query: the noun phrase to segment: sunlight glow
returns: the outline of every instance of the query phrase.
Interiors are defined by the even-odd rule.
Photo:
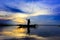
[[[21,18],[15,18],[15,20],[11,20],[19,24],[26,24],[26,20]]]
[[[19,29],[15,29],[11,32],[18,33],[25,33],[26,32],[26,28],[17,28]]]
[[[22,38],[28,37],[31,38],[31,37],[34,38],[41,40],[46,40],[46,38],[36,35],[30,35],[26,34],[27,30],[26,28],[16,28],[10,31],[5,31],[5,29],[2,33],[1,31],[1,34],[12,38],[19,38],[17,39]]]
[[[3,32],[3,36],[4,35],[14,38],[23,38],[27,37],[31,38],[31,37],[36,39],[43,40],[48,40],[45,38],[40,36],[34,35],[29,35],[24,33],[20,33],[8,32]]]
[[[24,28],[20,28],[18,29],[14,29],[11,31],[3,31],[2,34],[13,37],[17,37],[22,36],[20,37],[27,35],[23,33],[26,33],[27,30]]]

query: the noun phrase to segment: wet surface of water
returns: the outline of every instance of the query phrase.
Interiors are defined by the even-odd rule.
[[[60,27],[56,26],[40,26],[34,29],[32,28],[30,28],[31,32],[30,30],[30,35],[26,34],[26,31],[28,30],[24,29],[17,29],[17,26],[13,26],[9,27],[4,27],[0,28],[0,40],[60,40]],[[21,32],[21,30],[22,30],[22,31]],[[24,30],[25,30],[25,31],[24,32]]]

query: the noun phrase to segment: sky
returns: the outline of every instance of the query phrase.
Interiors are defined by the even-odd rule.
[[[42,18],[43,21],[45,21],[43,19],[45,19],[46,18],[46,20],[55,20],[56,21],[55,19],[60,20],[59,16],[60,17],[60,11],[59,10],[60,10],[60,0],[0,0],[0,19],[4,19],[4,20],[7,19],[7,20],[10,20],[16,22],[16,23],[21,23],[20,18],[21,20],[25,20],[26,21],[26,19],[29,19],[30,18],[31,20],[33,22],[34,19],[36,20],[34,22],[38,21],[39,22],[40,21],[40,17],[41,15],[44,15],[43,17],[45,17],[45,18]],[[45,15],[51,15],[52,17],[51,18],[47,18],[49,16],[45,17]],[[22,22],[23,23],[23,22],[25,23],[24,21]],[[53,16],[55,16],[54,18]],[[33,18],[35,18],[33,19]],[[38,21],[39,20],[39,21]]]

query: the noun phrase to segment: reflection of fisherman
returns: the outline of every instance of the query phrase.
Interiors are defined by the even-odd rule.
[[[29,30],[30,26],[29,28],[30,23],[30,19],[28,19],[28,23],[26,24],[28,24],[27,28],[28,26],[27,31],[28,29],[27,34],[30,34],[30,28]]]

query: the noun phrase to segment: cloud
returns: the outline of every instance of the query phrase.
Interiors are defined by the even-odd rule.
[[[55,8],[59,5],[56,6],[55,4],[55,7],[49,4],[46,3],[49,2],[50,2],[51,4],[52,0],[47,1],[49,0],[40,0],[42,1],[38,0],[33,1],[35,0],[28,0],[30,1],[26,0],[25,1],[23,0],[19,1],[19,0],[18,1],[14,0],[14,1],[9,0],[8,2],[8,0],[5,2],[1,0],[1,1],[5,3],[0,3],[1,4],[0,9],[1,7],[0,12],[0,18],[5,19],[9,19],[13,21],[17,21],[16,22],[18,21],[18,23],[20,19],[22,19],[26,20],[26,18],[33,18],[31,17],[35,18],[34,17],[38,19],[39,21],[39,16],[44,15],[53,15],[57,14],[56,11],[53,10],[57,10]],[[9,1],[10,1],[10,2],[9,3]],[[54,0],[54,2],[55,2],[55,1]],[[59,8],[58,9],[59,11]],[[54,14],[54,12],[55,12],[55,13]],[[59,14],[59,13],[58,12],[58,14]],[[7,15],[7,16],[6,17],[6,15]],[[37,16],[38,16],[38,17],[37,18]]]
[[[43,13],[40,12],[36,12],[42,14],[44,13],[44,16],[46,13],[44,13],[46,9],[47,14],[49,14],[51,12],[49,6],[44,4],[44,3],[42,3],[42,1],[41,1],[41,4],[39,0],[38,1],[37,0],[34,1],[34,0],[31,0],[31,2],[28,2],[28,0],[25,0],[25,1],[24,0],[23,1],[22,0],[19,2],[19,0],[18,1],[14,1],[14,2],[13,1],[10,1],[10,2],[8,1],[9,3],[6,3],[7,1],[6,2],[4,2],[4,4],[1,5],[5,5],[1,7],[2,9],[0,9],[0,10],[2,10],[2,11],[7,11],[7,12],[11,11],[11,12],[28,12],[28,13],[31,13],[36,11],[41,11],[43,9],[43,11],[42,11]],[[26,3],[25,1],[27,1]],[[32,2],[33,1],[33,2]],[[37,1],[37,2],[36,1]],[[17,2],[18,2],[18,3]],[[7,5],[7,6],[6,6]]]
[[[60,6],[57,6],[54,10],[53,8],[53,12],[57,15],[60,15],[60,11],[58,10],[60,10]]]
[[[11,7],[5,5],[5,7],[4,5],[5,9],[0,9],[0,11],[4,11],[11,12],[16,12],[25,13],[25,12],[19,9]]]

